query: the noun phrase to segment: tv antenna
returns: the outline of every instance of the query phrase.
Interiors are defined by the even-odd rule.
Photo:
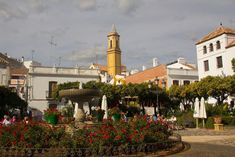
[[[35,50],[32,50],[31,53],[31,59],[33,62]]]
[[[49,43],[51,46],[51,52],[53,50],[53,46],[56,47],[57,45],[57,44],[54,40],[54,36],[51,36],[51,41],[50,39]]]
[[[49,44],[52,46],[50,47],[56,46],[58,45],[54,42],[53,38],[54,40],[54,36],[51,36],[51,41],[50,39]]]
[[[61,64],[61,59],[62,57],[60,55],[59,60],[58,66],[62,65]]]

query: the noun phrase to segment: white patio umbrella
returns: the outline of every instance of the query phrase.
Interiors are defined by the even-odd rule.
[[[82,85],[84,84],[81,82],[79,84],[79,89],[83,89]]]
[[[73,117],[76,118],[76,114],[78,111],[78,103],[75,103],[74,113]]]
[[[107,99],[106,95],[103,95],[102,99],[101,108],[103,110],[105,110],[104,119],[107,119],[108,117],[108,112]]]
[[[198,118],[200,118],[199,111],[200,113],[199,106],[199,100],[197,97],[195,100],[194,106],[194,110],[193,117],[196,118],[196,128],[198,128]]]
[[[205,106],[205,100],[202,96],[200,104],[200,114],[199,115],[201,116],[199,117],[203,119],[203,127],[204,129],[205,125],[204,119],[208,117],[207,116]]]
[[[180,105],[180,111],[184,111],[185,109],[184,110],[184,106],[181,102]]]

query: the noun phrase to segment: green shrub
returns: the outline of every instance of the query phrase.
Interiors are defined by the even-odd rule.
[[[185,112],[179,117],[177,117],[177,124],[181,125],[185,127],[191,127],[189,128],[195,127],[195,119],[193,117],[193,112],[191,111],[187,111],[189,112]]]
[[[222,117],[222,123],[226,125],[235,125],[235,116],[225,116],[227,117]]]
[[[209,129],[210,128],[214,128],[214,121],[213,117],[208,117],[206,120],[205,127]]]
[[[139,107],[136,107],[130,106],[128,109],[127,117],[132,117],[136,114],[140,114],[140,110],[141,111]]]
[[[207,116],[210,117],[218,115],[228,116],[229,114],[227,106],[227,104],[213,106],[213,104],[210,104],[206,103],[206,108]]]

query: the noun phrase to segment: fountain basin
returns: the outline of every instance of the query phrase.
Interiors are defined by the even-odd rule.
[[[80,103],[89,101],[93,98],[102,96],[101,95],[101,92],[99,90],[95,89],[65,89],[67,90],[63,90],[59,91],[59,96],[62,97],[68,98],[70,100],[74,102]]]

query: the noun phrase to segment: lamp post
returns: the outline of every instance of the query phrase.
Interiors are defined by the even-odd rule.
[[[158,88],[159,80],[157,76],[154,81],[155,81],[156,85],[156,90],[157,98],[157,102],[158,112],[160,115],[160,110],[159,99],[158,101],[159,97],[159,95],[158,91],[159,93]],[[155,103],[154,110],[155,116],[156,114],[156,105]]]
[[[152,82],[149,80],[148,86],[149,90],[149,94],[151,91],[151,90],[152,84],[151,86]],[[154,102],[154,115],[156,116],[157,115],[156,112],[156,104]]]

